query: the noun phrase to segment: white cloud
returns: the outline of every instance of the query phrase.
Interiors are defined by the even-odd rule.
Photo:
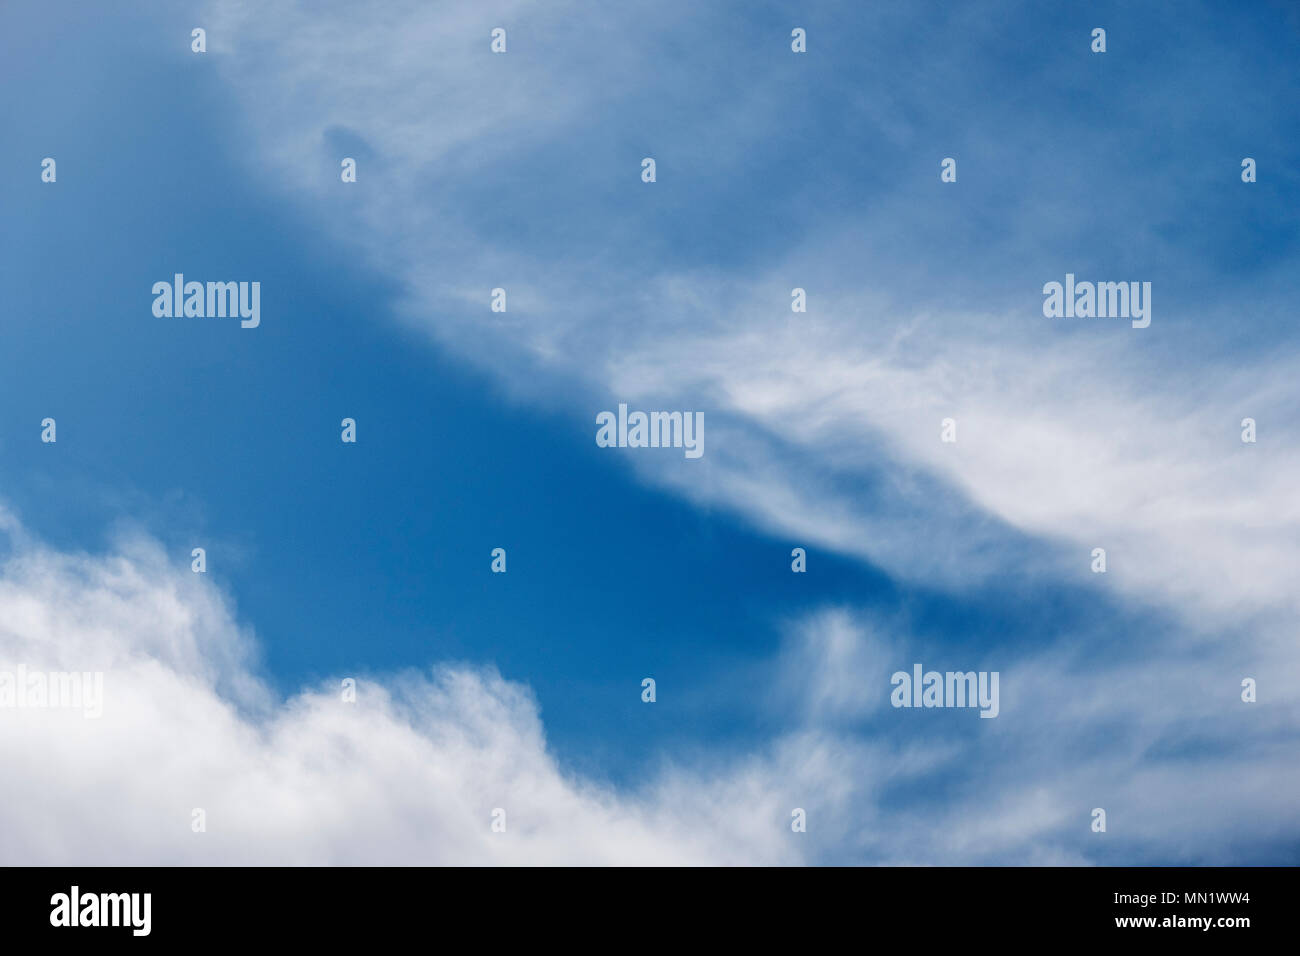
[[[798,845],[780,840],[780,826],[757,823],[765,807],[688,804],[689,792],[630,797],[564,774],[547,748],[535,703],[527,690],[487,670],[442,668],[429,677],[406,675],[384,681],[360,680],[356,704],[343,704],[337,684],[309,690],[279,703],[250,671],[250,639],[219,594],[202,577],[170,564],[157,543],[137,536],[106,557],[58,553],[28,541],[17,545],[0,575],[0,671],[104,671],[104,715],[96,721],[73,710],[0,708],[0,842],[8,863],[120,864],[125,863],[636,863],[645,864],[799,860]],[[497,806],[507,810],[507,833],[490,832],[491,813]],[[208,832],[191,833],[191,809],[206,810]]]
[[[1240,703],[1231,649],[1205,649],[1206,668],[1177,663],[1158,640],[1141,667],[1119,662],[1088,670],[1057,652],[1011,658],[1002,667],[1002,714],[994,721],[966,712],[902,711],[887,707],[887,672],[920,659],[929,666],[997,666],[996,660],[953,660],[951,649],[924,647],[892,626],[833,610],[798,624],[775,667],[793,701],[790,727],[746,755],[709,749],[700,763],[672,762],[621,788],[565,773],[549,750],[531,693],[491,671],[452,667],[360,681],[357,704],[343,704],[335,682],[277,701],[254,674],[254,641],[207,579],[171,563],[156,542],[136,535],[103,556],[58,553],[28,538],[6,517],[9,557],[0,570],[0,669],[105,671],[103,718],[86,720],[78,711],[0,708],[0,845],[9,864],[615,864],[1084,862],[1102,850],[1086,829],[1092,805],[1108,808],[1108,846],[1159,860],[1233,860],[1236,852],[1297,833],[1299,769],[1290,758],[1298,706],[1295,664],[1260,669],[1261,704]],[[807,810],[809,831],[794,835],[788,823],[793,807]],[[507,810],[507,833],[490,832],[491,811]],[[192,833],[189,812],[206,810],[208,832]]]

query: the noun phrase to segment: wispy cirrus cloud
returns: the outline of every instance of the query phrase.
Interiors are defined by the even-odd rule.
[[[285,5],[272,15],[238,4],[219,7],[214,40],[262,158],[272,158],[287,190],[330,219],[344,241],[404,284],[406,316],[456,353],[495,371],[504,389],[568,407],[580,423],[610,398],[710,408],[708,460],[693,468],[636,461],[649,477],[807,543],[863,557],[902,577],[969,588],[997,576],[1044,573],[1199,615],[1290,613],[1299,516],[1289,491],[1300,473],[1289,383],[1300,363],[1293,337],[1267,356],[1242,346],[1224,316],[1231,299],[1191,299],[1183,288],[1205,289],[1210,254],[1163,229],[1128,227],[1115,211],[1143,202],[1143,222],[1170,221],[1186,200],[1166,176],[1145,185],[1085,158],[1119,145],[1155,164],[1154,148],[1129,136],[1165,111],[1169,128],[1200,135],[1160,55],[1091,81],[1128,105],[1105,123],[1083,117],[1096,136],[1064,153],[1051,103],[1080,93],[1056,56],[1025,59],[1014,77],[1040,76],[1043,91],[950,128],[971,95],[956,79],[982,67],[987,89],[1012,88],[974,42],[963,59],[932,65],[926,86],[892,83],[877,96],[849,96],[840,80],[790,54],[781,33],[745,85],[728,83],[724,65],[739,55],[684,6],[668,5],[632,32],[620,12],[466,6],[361,24],[348,6]],[[784,118],[806,125],[816,114],[804,96],[822,89],[890,153],[928,157],[934,174],[884,180],[868,165],[851,205],[870,235],[827,206],[798,210],[819,197],[780,128]],[[767,196],[787,222],[731,265],[693,263],[662,248],[693,218],[684,202],[724,208],[746,168],[773,150],[789,164],[766,172]],[[1154,327],[1044,319],[1039,286],[1072,270],[1123,268],[1157,274]],[[1220,272],[1221,283],[1272,330],[1290,279],[1275,255],[1246,274]],[[354,197],[338,198],[339,136],[364,147],[370,159]],[[943,149],[963,156],[957,193],[942,193],[931,136],[940,125],[952,133]],[[714,63],[679,54],[680,71],[651,70],[673,46],[715,50]],[[659,153],[665,176],[650,188],[636,177],[642,153]],[[1111,571],[1098,583],[1086,574],[1092,547],[1108,548]],[[980,37],[993,26],[973,13],[943,27]],[[488,32],[504,24],[513,43],[504,57],[488,52]],[[1259,444],[1243,447],[1237,436],[1244,416],[1263,423]],[[510,312],[489,313],[487,292],[500,284],[510,293]],[[818,55],[841,62],[844,40],[815,36]],[[913,17],[891,13],[875,29],[906,36]],[[789,312],[790,288],[809,289],[809,313]],[[633,104],[649,125],[641,136],[620,120]],[[957,419],[959,443],[939,443],[939,421]],[[1259,132],[1226,114],[1219,126],[1244,138]],[[993,167],[1014,172],[1014,189],[988,179]],[[1122,21],[1133,36],[1148,37],[1153,24]],[[845,174],[834,172],[833,195],[848,200]],[[1013,4],[1006,9],[1028,23],[1038,15]],[[1223,97],[1250,92],[1238,76]],[[719,82],[711,94],[695,84],[703,75]]]

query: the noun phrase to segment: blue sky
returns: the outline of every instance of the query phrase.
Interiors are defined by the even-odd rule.
[[[0,497],[29,540],[8,570],[14,609],[114,589],[75,558],[108,566],[124,553],[201,607],[179,627],[249,639],[245,672],[269,692],[247,724],[264,735],[348,676],[366,677],[405,702],[386,717],[436,743],[451,731],[408,716],[451,692],[438,682],[399,691],[404,673],[496,674],[532,694],[546,744],[531,756],[570,792],[595,787],[616,821],[641,814],[636,839],[596,832],[571,859],[637,862],[643,836],[672,862],[1287,863],[1300,852],[1295,571],[1297,196],[1298,17],[1288,5],[1180,5],[1177,15],[1118,4],[929,6],[871,12],[852,4],[443,5],[394,4],[392,25],[345,5],[127,4],[122,11],[16,2],[0,11],[4,301]],[[1002,715],[889,709],[887,674],[919,661],[939,669],[1002,671]],[[1084,278],[1152,282],[1153,326],[1044,319],[1040,287],[1070,271]],[[705,411],[706,455],[595,447],[594,415],[616,405]],[[172,276],[261,281],[263,324],[152,316],[150,286]],[[103,627],[131,661],[156,653],[178,680],[196,676],[164,652],[133,646],[133,624],[154,605],[120,595],[121,629],[79,618],[87,642]],[[266,861],[350,860],[324,822],[307,843],[285,839]],[[164,860],[258,859],[245,825],[214,850],[154,847]],[[505,862],[556,862],[567,809]],[[698,806],[757,808],[731,830],[709,818],[718,846],[700,844]],[[785,793],[819,807],[805,845],[791,845]],[[359,859],[403,860],[397,824]],[[478,862],[499,851],[472,845],[414,861]],[[13,623],[6,652],[38,660],[32,633]],[[81,639],[54,628],[41,646],[62,661]],[[367,771],[392,791],[418,787],[387,763]],[[1238,700],[1241,677],[1272,677],[1255,706]],[[207,579],[184,581],[194,546],[208,548]],[[1258,448],[1237,440],[1243,415],[1264,421]],[[287,758],[274,750],[231,757],[234,768]],[[936,439],[948,413],[963,430],[954,449]],[[340,803],[339,819],[384,812],[361,801]],[[791,287],[808,288],[809,314],[789,313]],[[1105,578],[1087,571],[1097,544],[1113,562]],[[358,183],[339,183],[340,157],[358,158]],[[790,573],[791,547],[809,549],[809,573]],[[508,574],[489,573],[491,548],[508,549]],[[510,312],[487,310],[493,287],[508,288]],[[209,53],[190,53],[191,27],[207,28]],[[510,32],[505,56],[487,51],[496,25]],[[1110,832],[1088,831],[1095,806],[1108,807]],[[460,785],[476,788],[485,771],[467,758]],[[39,443],[43,417],[58,419],[58,444]],[[341,418],[358,420],[358,444],[339,442]],[[1259,182],[1240,182],[1241,157],[1257,158]],[[958,158],[958,182],[939,183],[944,156]],[[1108,29],[1108,52],[1089,52],[1092,27]],[[792,27],[808,30],[808,54],[790,52]],[[58,183],[40,182],[42,157],[58,159]],[[656,157],[658,182],[639,181],[641,157]],[[644,676],[658,681],[656,704],[639,699]],[[490,701],[514,698],[482,676]]]

